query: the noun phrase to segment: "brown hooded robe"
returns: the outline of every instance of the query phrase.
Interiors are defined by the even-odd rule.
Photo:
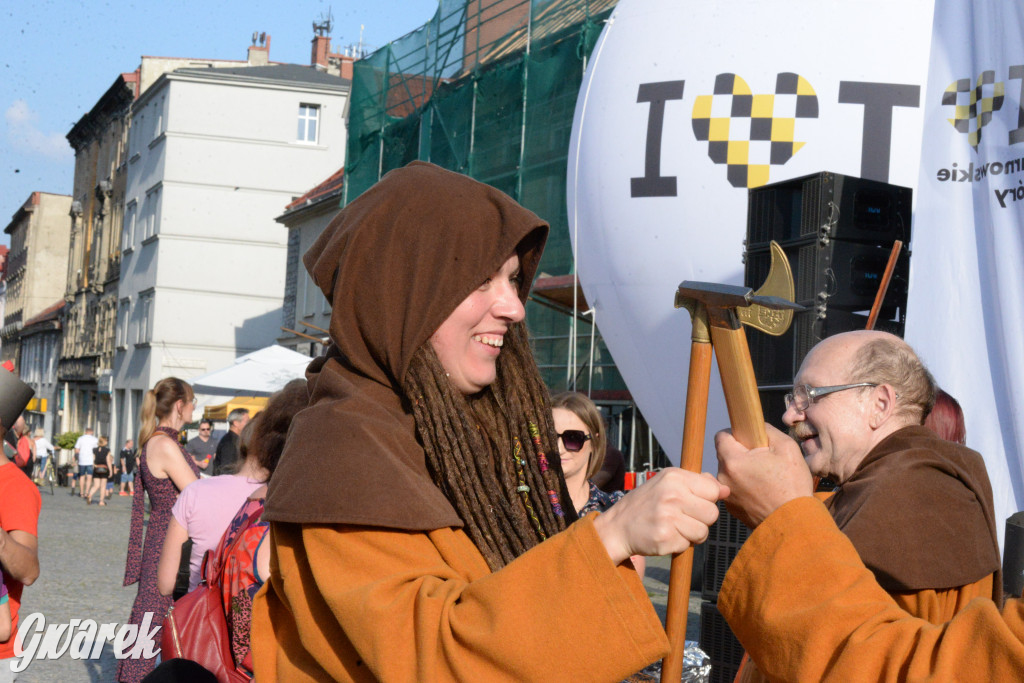
[[[938,625],[946,622],[976,598],[989,598],[1001,604],[1002,595],[1001,564],[991,489],[982,455],[966,447],[943,439],[925,426],[907,426],[887,436],[866,456],[843,486],[825,502],[839,529],[851,540],[861,559],[897,604],[911,615]],[[762,667],[775,668],[769,650],[767,663],[754,657],[756,668],[745,661],[736,679],[737,683],[756,683],[763,680]],[[789,591],[769,599],[785,604],[795,597]]]
[[[412,356],[464,298],[518,251],[524,282],[532,282],[547,231],[543,221],[491,187],[420,161],[392,172],[339,213],[305,257],[307,268],[332,305],[331,349],[309,367],[311,402],[294,420],[282,460],[271,481],[265,514],[271,522],[272,574],[253,606],[252,646],[256,678],[268,681],[335,680],[372,681],[619,680],[663,655],[668,642],[636,572],[612,564],[589,518],[537,545],[494,573],[462,528],[462,521],[429,476],[408,401],[400,388]]]

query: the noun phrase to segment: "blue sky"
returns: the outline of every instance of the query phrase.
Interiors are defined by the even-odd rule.
[[[309,64],[313,23],[330,10],[333,16],[332,49],[336,51],[359,41],[361,24],[363,42],[373,50],[425,24],[437,10],[437,0],[360,0],[354,3],[313,0],[172,0],[157,2],[114,0],[5,0],[0,7],[0,226],[4,226],[34,190],[71,195],[75,157],[65,136],[82,115],[88,112],[121,72],[135,71],[142,55],[244,60],[254,30],[271,35],[270,59],[274,61]],[[0,232],[0,243],[9,244],[9,236]]]

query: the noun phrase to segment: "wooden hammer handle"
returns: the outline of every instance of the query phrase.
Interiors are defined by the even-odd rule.
[[[685,410],[684,432],[680,464],[682,469],[693,472],[700,472],[702,464],[706,417],[712,355],[712,344],[695,342],[691,346],[689,373]],[[682,553],[674,555],[671,562],[666,617],[666,631],[670,645],[669,654],[663,659],[661,683],[679,683],[682,674],[693,560],[693,547]]]
[[[742,444],[750,449],[767,446],[768,442],[760,400],[745,333],[741,327],[731,328],[712,324],[711,329],[712,342],[717,359],[733,435]]]

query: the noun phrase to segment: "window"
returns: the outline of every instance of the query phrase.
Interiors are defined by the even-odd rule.
[[[134,199],[127,205],[126,212],[126,216],[123,226],[123,237],[122,250],[126,251],[134,247],[135,239],[135,234],[137,207],[137,203]]]
[[[313,297],[313,293],[314,285],[311,278],[308,273],[303,272],[301,277],[302,281],[301,302],[300,310],[303,317],[311,317],[315,312],[315,305]]]
[[[165,98],[162,98],[153,104],[156,119],[152,137],[154,141],[161,136],[165,131]]]
[[[297,139],[301,142],[316,143],[318,132],[319,106],[308,104],[299,104],[298,127],[298,132]]]
[[[160,188],[156,187],[147,193],[144,211],[143,240],[149,239],[157,233],[158,225],[158,217],[160,206]]]
[[[138,325],[136,331],[136,336],[135,343],[139,344],[151,341],[152,335],[152,324],[153,292],[151,291],[139,295],[138,316]]]
[[[126,298],[119,301],[119,307],[116,331],[117,346],[122,348],[127,346],[129,336],[128,331],[130,311],[130,300]]]

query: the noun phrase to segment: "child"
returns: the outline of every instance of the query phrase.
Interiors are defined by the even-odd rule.
[[[8,598],[8,591],[5,584],[3,583],[2,574],[0,574],[0,642],[4,642],[10,639],[12,631],[12,625],[11,616]]]

